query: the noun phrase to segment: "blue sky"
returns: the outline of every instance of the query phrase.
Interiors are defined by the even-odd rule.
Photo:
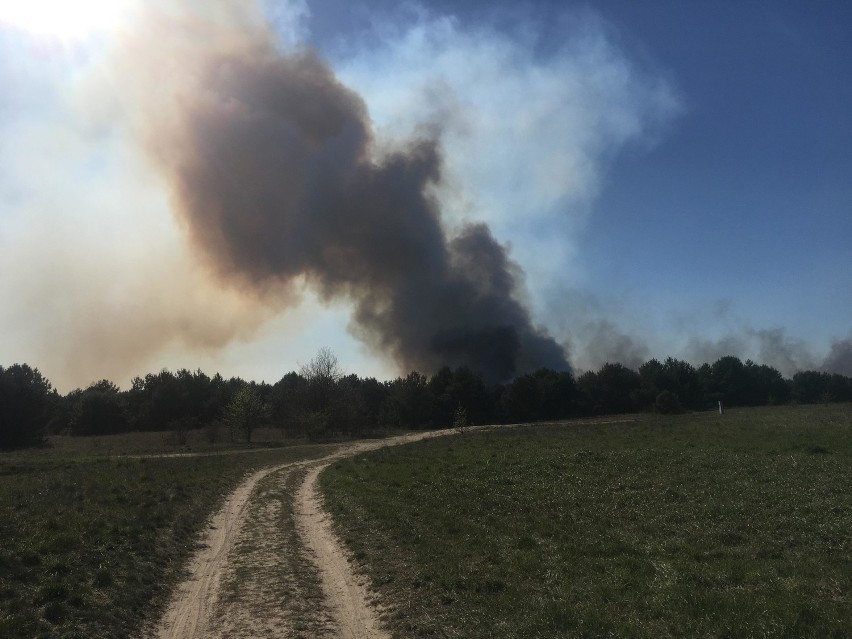
[[[592,241],[601,248],[594,259],[601,277],[623,277],[636,288],[653,281],[694,305],[709,296],[728,300],[755,326],[787,326],[801,336],[823,340],[848,332],[852,297],[849,274],[852,227],[852,156],[849,143],[852,138],[852,40],[849,36],[852,13],[845,3],[810,5],[802,3],[688,3],[665,3],[667,7],[641,13],[615,8],[608,14],[632,31],[670,75],[685,106],[684,112],[656,149],[641,158],[621,158],[610,171],[610,188],[603,190],[589,229]],[[657,241],[663,251],[646,251],[631,239],[639,236]],[[621,256],[618,260],[606,259],[607,253]]]
[[[852,6],[844,2],[471,2],[311,1],[286,4],[269,0],[264,7],[281,35],[282,50],[308,43],[330,62],[341,81],[363,96],[381,144],[393,145],[425,129],[439,132],[446,161],[445,183],[438,192],[448,229],[484,220],[526,273],[525,299],[536,321],[568,348],[569,358],[580,371],[617,358],[632,366],[650,357],[678,356],[699,363],[728,353],[767,362],[790,374],[798,368],[819,368],[833,344],[852,338]],[[182,228],[171,213],[168,192],[143,160],[130,136],[134,94],[123,87],[132,68],[113,59],[121,39],[133,35],[133,21],[79,36],[31,33],[0,16],[0,131],[5,141],[0,150],[0,365],[22,360],[37,366],[64,391],[107,377],[126,387],[131,376],[163,368],[189,367],[273,382],[327,344],[337,351],[346,370],[387,378],[400,372],[379,353],[370,351],[347,331],[350,307],[344,299],[322,304],[310,290],[299,291],[298,300],[260,306],[212,283],[186,248]]]

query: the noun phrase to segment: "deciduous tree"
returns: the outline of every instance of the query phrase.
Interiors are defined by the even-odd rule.
[[[250,442],[253,431],[267,419],[269,414],[268,407],[262,399],[254,386],[250,384],[245,384],[234,393],[225,410],[225,421],[230,428],[233,438],[233,433],[238,432],[245,436],[246,441]]]

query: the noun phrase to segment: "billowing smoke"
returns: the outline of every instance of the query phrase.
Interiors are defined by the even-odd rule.
[[[586,353],[586,359],[596,363],[589,368],[596,368],[605,363],[619,363],[636,370],[646,361],[650,358],[649,350],[643,342],[632,336],[622,332],[610,322],[605,319],[585,325],[581,330],[584,336],[583,342]]]
[[[815,368],[815,359],[803,341],[789,336],[780,327],[770,329],[760,329],[749,331],[750,335],[756,340],[759,345],[756,361],[774,367],[784,375],[791,378],[797,371]]]
[[[285,1],[273,34],[260,3],[249,0],[160,0],[148,3],[71,75],[63,57],[0,55],[0,75],[11,99],[0,105],[0,299],[0,347],[6,364],[21,360],[37,366],[65,391],[107,377],[125,385],[132,375],[183,366],[270,380],[330,339],[357,371],[378,376],[466,363],[497,380],[540,366],[566,368],[565,342],[577,369],[595,369],[608,360],[636,367],[649,357],[678,356],[699,365],[727,354],[771,364],[788,376],[803,368],[852,373],[851,340],[837,341],[825,359],[815,343],[791,338],[781,329],[759,330],[744,318],[698,311],[673,324],[663,316],[670,301],[637,303],[624,289],[600,295],[587,287],[582,228],[602,187],[607,166],[622,150],[651,148],[681,111],[680,100],[664,78],[618,45],[621,39],[595,13],[558,9],[565,30],[559,46],[536,41],[534,23],[508,31],[436,15],[389,24],[328,49],[336,71],[314,54],[288,44],[304,36],[305,3]],[[380,357],[358,362],[358,348],[339,334],[347,320],[352,334]]]
[[[852,377],[852,338],[848,339],[834,341],[831,348],[822,365],[823,370],[830,373],[835,373],[847,376]]]
[[[695,337],[691,338],[687,351],[687,358],[696,363],[712,362],[724,356],[736,356],[744,360],[751,359],[758,363],[769,365],[777,369],[786,377],[790,377],[799,371],[817,368],[817,359],[810,351],[804,342],[788,335],[783,328],[757,329],[747,327],[736,333],[732,333],[716,340]]]
[[[375,146],[364,101],[336,79],[329,66],[311,51],[282,52],[267,27],[225,2],[218,9],[183,23],[181,15],[157,15],[146,34],[135,42],[140,48],[157,42],[157,54],[134,50],[128,59],[145,61],[132,75],[139,81],[137,128],[149,153],[171,186],[175,207],[185,224],[190,240],[215,275],[228,282],[267,295],[304,281],[325,299],[346,298],[354,304],[351,330],[365,343],[395,360],[402,367],[432,372],[442,365],[468,365],[495,381],[540,367],[569,368],[562,346],[533,324],[526,308],[518,301],[524,281],[520,270],[484,224],[469,224],[450,237],[444,229],[434,192],[442,177],[439,141],[424,137],[383,152]]]

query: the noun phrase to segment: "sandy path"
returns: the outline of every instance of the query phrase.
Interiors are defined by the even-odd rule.
[[[450,434],[456,432],[451,430],[434,431],[354,444],[319,460],[311,466],[295,497],[295,509],[298,527],[304,547],[308,549],[319,572],[327,605],[335,622],[338,637],[342,639],[390,639],[390,635],[382,630],[379,623],[377,606],[370,601],[369,586],[365,579],[357,575],[343,547],[332,529],[331,519],[323,508],[322,499],[317,488],[317,478],[322,471],[339,459],[382,448]]]
[[[283,464],[263,469],[250,475],[228,496],[224,505],[212,518],[195,554],[188,567],[189,576],[176,589],[153,636],[157,639],[197,639],[223,635],[223,624],[229,627],[227,634],[236,636],[238,630],[233,627],[234,615],[216,615],[220,602],[221,581],[228,568],[228,556],[241,534],[249,504],[258,483],[272,473],[302,467],[309,469],[295,496],[294,509],[300,538],[320,573],[326,604],[331,612],[338,636],[349,638],[383,638],[388,636],[380,631],[374,609],[369,603],[366,585],[357,579],[322,507],[316,486],[316,478],[325,467],[339,459],[386,446],[402,444],[455,431],[438,431],[352,444],[325,458]],[[267,626],[267,632],[250,632],[251,636],[280,636],[274,627]],[[277,561],[272,553],[258,562],[264,564]],[[284,630],[286,620],[280,620],[278,630]],[[300,552],[299,548],[287,548],[288,552]]]
[[[313,562],[304,549],[297,529],[294,508],[294,495],[302,483],[306,470],[303,463],[286,467],[269,474],[257,484],[245,510],[242,528],[229,552],[222,576],[218,597],[207,626],[206,639],[316,638],[334,636],[335,626],[326,605],[321,582]]]
[[[340,459],[380,448],[408,443],[424,439],[456,433],[455,429],[419,433],[377,441],[363,442],[348,446],[334,454],[319,460],[311,466],[295,498],[295,510],[298,520],[298,527],[305,547],[310,551],[321,577],[326,600],[337,628],[337,636],[343,639],[390,639],[390,634],[382,630],[378,618],[378,606],[370,600],[367,580],[357,575],[342,545],[333,531],[330,516],[325,512],[317,486],[317,478],[326,467]]]
[[[344,551],[332,530],[330,520],[323,508],[317,489],[317,476],[331,462],[326,462],[310,469],[296,497],[296,511],[299,517],[299,530],[304,544],[310,551],[321,576],[324,593],[336,627],[338,637],[346,639],[390,639],[390,635],[382,631],[379,625],[375,609],[369,602],[367,584],[357,578]]]
[[[293,464],[289,463],[260,470],[249,476],[229,495],[223,507],[211,520],[207,531],[200,543],[201,547],[192,560],[188,568],[189,576],[175,591],[155,634],[158,639],[190,639],[206,636],[208,622],[218,594],[221,577],[228,552],[240,530],[245,509],[256,484],[271,472]]]

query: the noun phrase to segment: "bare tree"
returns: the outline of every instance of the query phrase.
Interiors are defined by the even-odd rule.
[[[335,425],[338,421],[341,400],[340,381],[344,378],[336,355],[329,347],[322,347],[312,360],[300,368],[300,374],[306,380],[303,410],[303,419],[310,436],[324,434],[335,429]]]
[[[306,364],[301,366],[300,371],[301,376],[307,381],[312,384],[318,384],[329,387],[334,385],[344,376],[336,355],[329,347],[321,347],[316,356]]]

